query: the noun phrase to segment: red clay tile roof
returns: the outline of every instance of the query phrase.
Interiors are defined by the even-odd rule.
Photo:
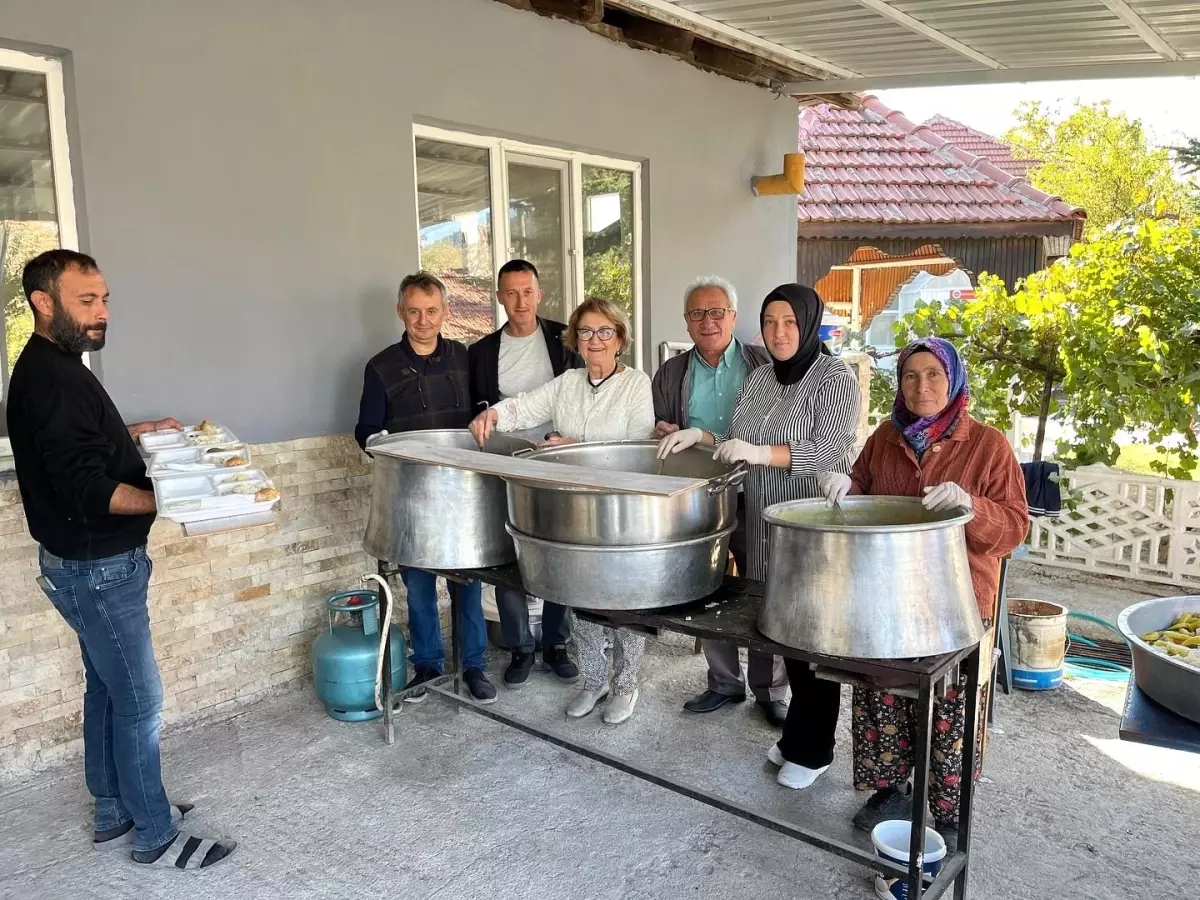
[[[1075,220],[1079,231],[1086,213],[1004,171],[986,159],[954,146],[925,126],[916,125],[871,96],[865,96],[861,110],[845,110],[825,104],[804,109],[799,116],[799,143],[806,156],[806,190],[798,198],[799,220],[803,223],[870,223],[899,225],[1002,224]]]
[[[469,344],[490,333],[496,328],[492,298],[490,277],[484,278],[463,275],[452,271],[435,272],[445,283],[449,291],[450,312],[442,327],[443,337],[464,342]]]
[[[961,267],[956,263],[929,263],[929,259],[946,258],[938,246],[931,243],[905,255],[891,255],[868,246],[858,248],[842,265],[853,266],[857,263],[869,263],[887,261],[898,263],[911,261],[911,265],[881,268],[862,268],[860,278],[860,310],[863,321],[867,323],[895,297],[901,287],[923,270],[933,275],[944,275]],[[852,291],[853,273],[847,269],[837,269],[829,272],[812,286],[831,311],[848,318],[852,312],[853,295]]]
[[[1015,158],[1010,146],[991,136],[942,115],[936,115],[924,122],[924,126],[965,152],[984,158],[1011,175],[1026,178],[1029,169],[1041,164],[1039,160]]]

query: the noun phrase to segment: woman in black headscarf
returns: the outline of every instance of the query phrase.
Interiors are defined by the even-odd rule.
[[[857,378],[845,363],[831,355],[818,336],[824,307],[817,293],[803,284],[784,284],[771,291],[763,302],[760,319],[763,341],[774,362],[750,373],[737,399],[728,434],[713,435],[695,428],[674,432],[659,443],[659,457],[698,444],[717,444],[716,457],[727,462],[745,461],[751,467],[744,486],[747,511],[747,578],[765,580],[767,568],[767,529],[759,513],[773,503],[822,496],[817,476],[828,471],[850,473],[861,401]],[[771,748],[767,757],[780,768],[778,783],[791,788],[807,788],[832,762],[840,693],[837,683],[817,680],[806,663],[786,661],[793,695],[782,740]]]

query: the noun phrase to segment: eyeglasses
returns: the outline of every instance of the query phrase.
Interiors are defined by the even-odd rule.
[[[585,341],[590,340],[594,335],[603,341],[607,341],[613,338],[616,333],[616,328],[606,326],[598,329],[594,329],[589,327],[579,327],[576,332],[578,339]]]
[[[718,307],[716,308],[697,309],[686,311],[685,316],[689,321],[696,322],[702,321],[706,316],[713,320],[718,321],[724,318],[727,312],[733,311],[724,307]]]

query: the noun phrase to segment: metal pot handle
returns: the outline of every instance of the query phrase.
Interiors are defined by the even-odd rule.
[[[707,492],[708,496],[713,496],[723,492],[728,489],[736,487],[743,482],[749,471],[748,465],[744,461],[739,463],[732,471],[709,481]]]
[[[364,451],[369,455],[374,455],[369,452],[373,446],[389,436],[389,432],[386,430],[382,430],[369,436],[364,443]]]
[[[534,447],[527,447],[519,449],[511,454],[512,457],[522,457],[532,453],[540,448]]]

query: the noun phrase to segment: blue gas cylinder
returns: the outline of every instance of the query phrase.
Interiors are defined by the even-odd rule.
[[[328,629],[317,637],[312,648],[312,666],[315,691],[330,716],[341,721],[363,721],[378,718],[383,712],[375,707],[375,685],[380,639],[380,599],[377,591],[359,590],[334,594],[326,601]],[[407,682],[406,642],[401,627],[393,625],[390,629],[390,656],[393,691],[399,689]],[[335,620],[340,614],[347,621],[336,625]]]

